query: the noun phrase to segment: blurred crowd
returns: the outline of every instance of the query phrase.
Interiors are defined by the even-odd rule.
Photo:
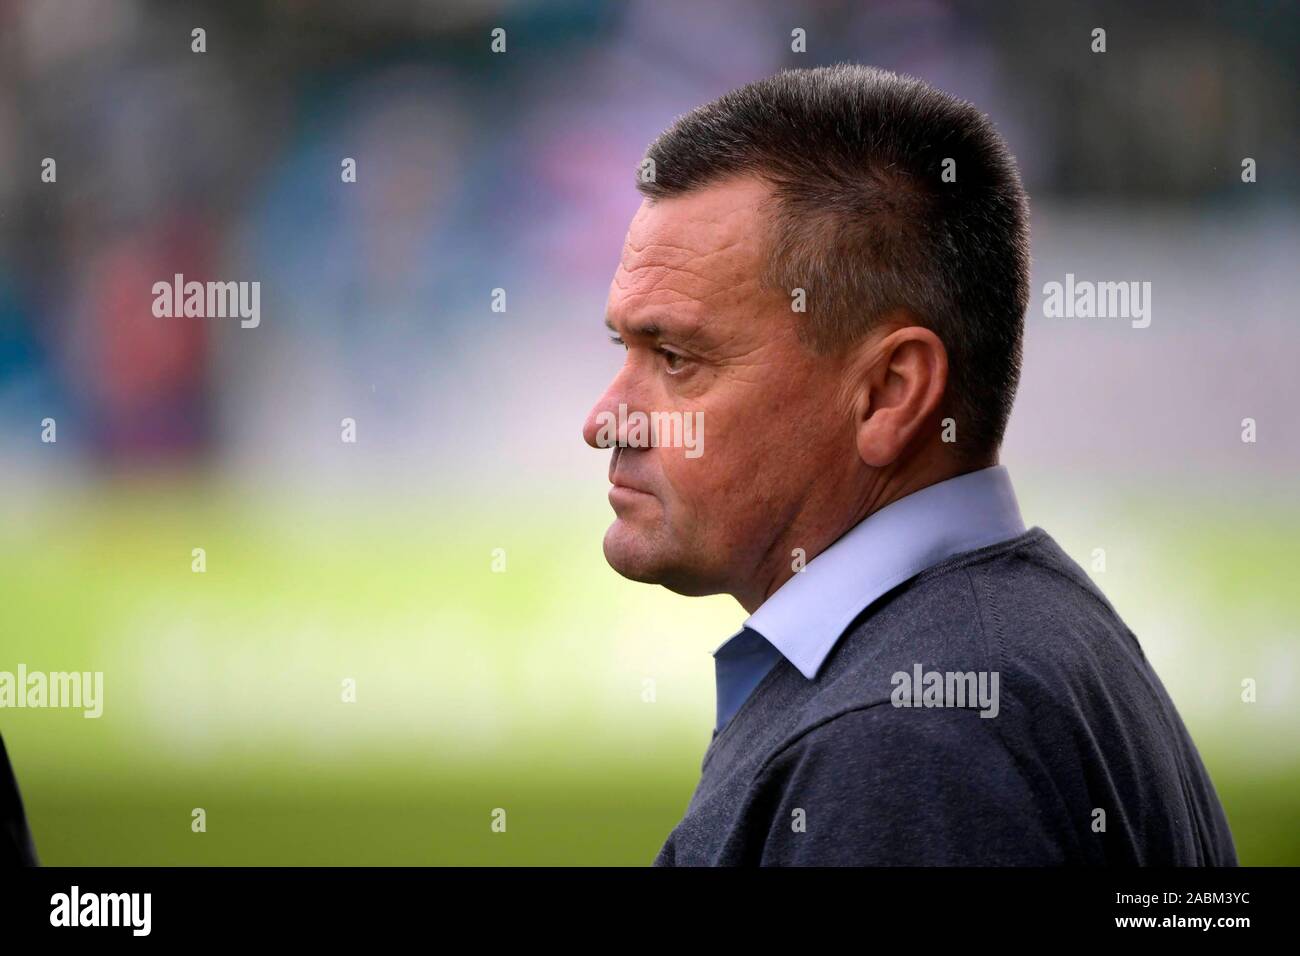
[[[607,284],[616,251],[593,223],[626,222],[634,167],[648,141],[678,114],[735,86],[781,68],[852,60],[912,73],[979,104],[993,116],[1019,158],[1031,195],[1084,204],[1096,200],[1193,205],[1213,215],[1238,181],[1241,156],[1254,156],[1271,197],[1296,195],[1295,132],[1297,65],[1300,18],[1292,4],[1262,4],[1104,3],[1062,11],[1030,0],[1008,3],[696,2],[656,0],[523,3],[408,0],[178,4],[140,0],[0,2],[0,432],[6,456],[30,453],[47,415],[99,466],[200,457],[221,449],[224,416],[267,377],[295,377],[318,394],[449,375],[460,350],[471,348],[496,288],[558,288]],[[152,316],[150,287],[176,273],[202,280],[260,280],[266,321],[258,329]],[[546,318],[558,328],[592,319],[560,313]],[[1106,30],[1106,53],[1092,52],[1092,29]],[[794,29],[805,30],[808,53],[790,50]],[[343,182],[343,159],[356,160],[357,183]],[[492,52],[491,30],[504,28],[506,51]],[[424,414],[396,400],[389,417]],[[46,158],[55,159],[53,183],[41,179]],[[194,51],[194,29],[203,29],[205,52]]]

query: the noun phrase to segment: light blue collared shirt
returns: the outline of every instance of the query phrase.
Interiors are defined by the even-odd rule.
[[[1006,468],[998,465],[954,477],[907,495],[868,516],[790,578],[745,621],[743,627],[714,651],[717,688],[717,722],[714,733],[718,734],[782,655],[811,681],[842,635],[863,610],[889,590],[954,555],[996,544],[1026,531]]]

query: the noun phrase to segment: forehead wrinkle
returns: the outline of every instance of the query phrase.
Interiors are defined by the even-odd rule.
[[[607,311],[606,325],[612,329],[616,323],[626,328],[630,334],[645,334],[646,329],[653,328],[658,335],[670,336],[684,342],[694,338],[702,331],[706,320],[691,308],[692,304],[698,305],[698,300],[682,296],[667,302],[650,302],[644,300],[656,291],[673,291],[669,290],[656,290],[645,293],[629,293]]]
[[[712,269],[700,268],[708,265],[719,256],[727,256],[748,240],[742,233],[725,238],[723,243],[709,250],[695,250],[688,247],[661,241],[647,241],[639,246],[630,236],[626,244],[624,262],[620,262],[620,270],[630,272],[646,268],[669,270],[691,276],[714,285],[729,281],[734,284],[744,279],[749,257],[742,254],[734,255],[735,263],[731,268]]]
[[[613,329],[615,320],[631,336],[651,327],[684,345],[694,344],[703,336],[702,348],[722,347],[744,336],[744,330],[737,328],[725,334],[726,321],[721,339],[715,326],[719,323],[707,321],[710,316],[722,316],[745,303],[754,303],[762,291],[760,276],[745,275],[737,285],[727,285],[714,280],[711,289],[699,294],[683,290],[666,282],[675,271],[665,267],[643,266],[634,270],[635,274],[653,269],[653,285],[647,288],[638,288],[646,283],[630,278],[634,272],[620,268],[613,279],[619,294],[612,299],[607,310],[606,325]]]
[[[615,305],[631,314],[637,310],[667,305],[665,311],[674,316],[680,315],[684,309],[699,309],[712,302],[732,300],[748,294],[757,277],[747,274],[742,267],[720,270],[709,270],[709,260],[724,250],[709,256],[694,258],[695,268],[651,261],[645,262],[620,263],[613,278],[613,287],[618,290]],[[693,335],[699,332],[699,320],[695,319],[694,328],[682,332]]]
[[[649,265],[630,269],[620,269],[616,271],[613,284],[618,291],[620,299],[629,303],[639,303],[650,299],[678,307],[703,304],[707,299],[728,291],[728,287],[713,279],[701,276],[686,279],[682,277],[693,274],[666,267]]]

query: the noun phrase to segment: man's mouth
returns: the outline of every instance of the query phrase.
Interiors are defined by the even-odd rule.
[[[654,494],[644,488],[629,482],[622,478],[617,476],[611,480],[612,488],[643,494]]]
[[[624,475],[619,473],[618,465],[622,448],[616,447],[611,458],[609,473],[609,480],[612,486],[611,495],[617,490],[623,493],[633,493],[647,495],[654,495],[651,491],[635,482],[630,480]]]

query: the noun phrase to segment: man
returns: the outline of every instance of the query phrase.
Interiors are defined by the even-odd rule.
[[[0,865],[11,866],[38,866],[39,862],[23,808],[17,782],[14,776],[2,738],[0,738]]]
[[[655,865],[1236,864],[1234,845],[1217,795],[1178,713],[1135,638],[1087,576],[1041,528],[1025,529],[999,450],[1018,380],[1029,276],[1027,204],[1013,160],[990,122],[974,108],[915,80],[865,67],[789,71],[742,88],[682,117],[651,146],[638,186],[645,198],[631,225],[608,301],[607,322],[627,359],[583,428],[588,444],[614,448],[609,473],[614,521],[603,540],[606,559],[622,575],[688,595],[730,593],[751,614],[742,630],[716,650],[717,722],[690,805],[654,860]],[[635,414],[699,417],[703,454],[628,437]]]

